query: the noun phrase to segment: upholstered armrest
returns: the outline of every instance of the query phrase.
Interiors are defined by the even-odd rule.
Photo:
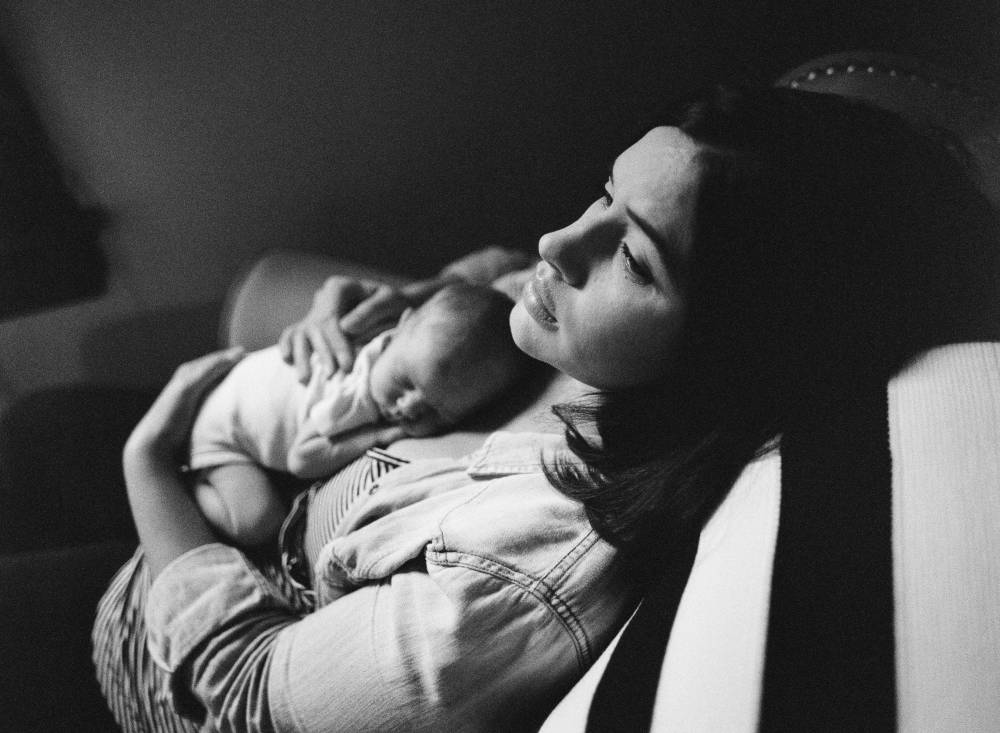
[[[404,284],[408,279],[400,275],[320,254],[290,250],[277,250],[265,254],[240,274],[231,287],[220,320],[220,341],[222,345],[240,345],[250,349],[258,349],[275,343],[284,328],[303,317],[310,307],[313,295],[326,279],[335,274],[379,280],[398,285]]]
[[[22,395],[0,412],[0,553],[20,552],[111,540],[134,541],[134,529],[128,508],[121,470],[121,452],[127,437],[154,398],[154,393],[122,387],[84,384],[54,387]]]

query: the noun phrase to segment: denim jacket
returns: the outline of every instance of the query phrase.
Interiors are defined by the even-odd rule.
[[[595,534],[581,505],[550,487],[541,470],[540,456],[565,449],[562,439],[554,435],[497,433],[466,459],[419,460],[384,475],[319,555],[314,575],[319,601],[317,610],[301,619],[238,550],[219,544],[202,546],[175,560],[152,584],[147,611],[150,653],[171,674],[174,705],[202,716],[207,731],[519,730],[536,725],[603,649],[634,606],[635,597],[619,553]]]

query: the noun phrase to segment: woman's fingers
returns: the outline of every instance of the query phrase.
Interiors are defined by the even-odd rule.
[[[322,322],[302,322],[286,330],[278,344],[284,360],[294,366],[299,383],[306,384],[311,379],[313,368],[312,358],[314,354],[320,366],[328,376],[339,370],[350,371],[354,363],[354,347],[337,325],[335,319],[329,317]]]
[[[312,369],[317,361],[320,368],[327,374],[332,374],[336,364],[330,344],[320,325],[316,323],[308,323],[302,325],[301,329],[307,342],[310,354],[306,365],[308,369],[305,379],[299,379],[304,383],[308,382],[312,375]]]
[[[174,375],[158,399],[168,402],[172,409],[171,413],[173,417],[182,418],[189,414],[192,420],[197,407],[205,393],[226,375],[244,355],[244,351],[240,346],[222,351],[218,351],[185,363],[178,367]]]
[[[293,364],[299,382],[304,384],[308,382],[311,375],[311,368],[310,357],[312,350],[311,344],[308,335],[306,331],[307,325],[303,324],[296,328],[292,338],[292,348]]]
[[[186,445],[189,433],[202,400],[209,390],[221,380],[244,355],[243,348],[237,347],[213,353],[179,366],[172,377],[135,428],[129,440],[131,449],[165,451],[170,454]]]
[[[327,279],[316,292],[310,310],[302,320],[284,329],[278,340],[278,347],[283,360],[294,366],[298,380],[305,385],[310,379],[313,371],[312,356],[316,358],[326,373],[331,374],[338,370],[351,371],[355,361],[355,343],[364,343],[384,328],[387,322],[394,322],[409,302],[398,290],[375,281],[339,276],[334,276]]]
[[[279,336],[278,344],[279,352],[283,361],[290,365],[294,363],[293,345],[294,335],[298,327],[296,323],[285,328]]]
[[[316,339],[321,340],[328,357],[324,364],[327,369],[327,374],[331,374],[338,369],[347,372],[352,370],[355,359],[355,350],[353,345],[344,333],[336,318],[329,318],[321,326],[316,328]]]
[[[369,333],[375,325],[381,326],[387,322],[396,320],[409,304],[407,300],[399,290],[383,285],[377,288],[371,295],[356,306],[340,320],[340,326],[343,331],[354,336],[358,336]]]

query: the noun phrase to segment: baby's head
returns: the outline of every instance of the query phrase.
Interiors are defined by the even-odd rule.
[[[428,435],[455,424],[495,398],[525,372],[529,360],[514,344],[510,334],[508,317],[513,303],[505,296],[492,288],[467,284],[454,284],[445,287],[418,308],[404,313],[394,334],[372,366],[370,388],[372,396],[385,419],[399,424],[412,436]]]

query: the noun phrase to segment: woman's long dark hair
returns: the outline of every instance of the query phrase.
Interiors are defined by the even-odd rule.
[[[790,423],[850,397],[853,384],[869,379],[885,380],[918,350],[946,340],[962,340],[963,319],[984,300],[996,272],[998,239],[993,211],[954,160],[934,142],[914,132],[894,115],[839,97],[782,89],[737,94],[720,88],[662,123],[678,126],[700,144],[701,184],[697,197],[686,323],[677,346],[678,364],[667,380],[658,385],[597,394],[586,400],[553,408],[565,424],[570,449],[587,465],[583,471],[567,461],[548,467],[549,480],[563,492],[584,502],[594,527],[613,543],[657,556],[694,537],[750,461],[777,445]],[[596,426],[599,442],[586,438]]]

